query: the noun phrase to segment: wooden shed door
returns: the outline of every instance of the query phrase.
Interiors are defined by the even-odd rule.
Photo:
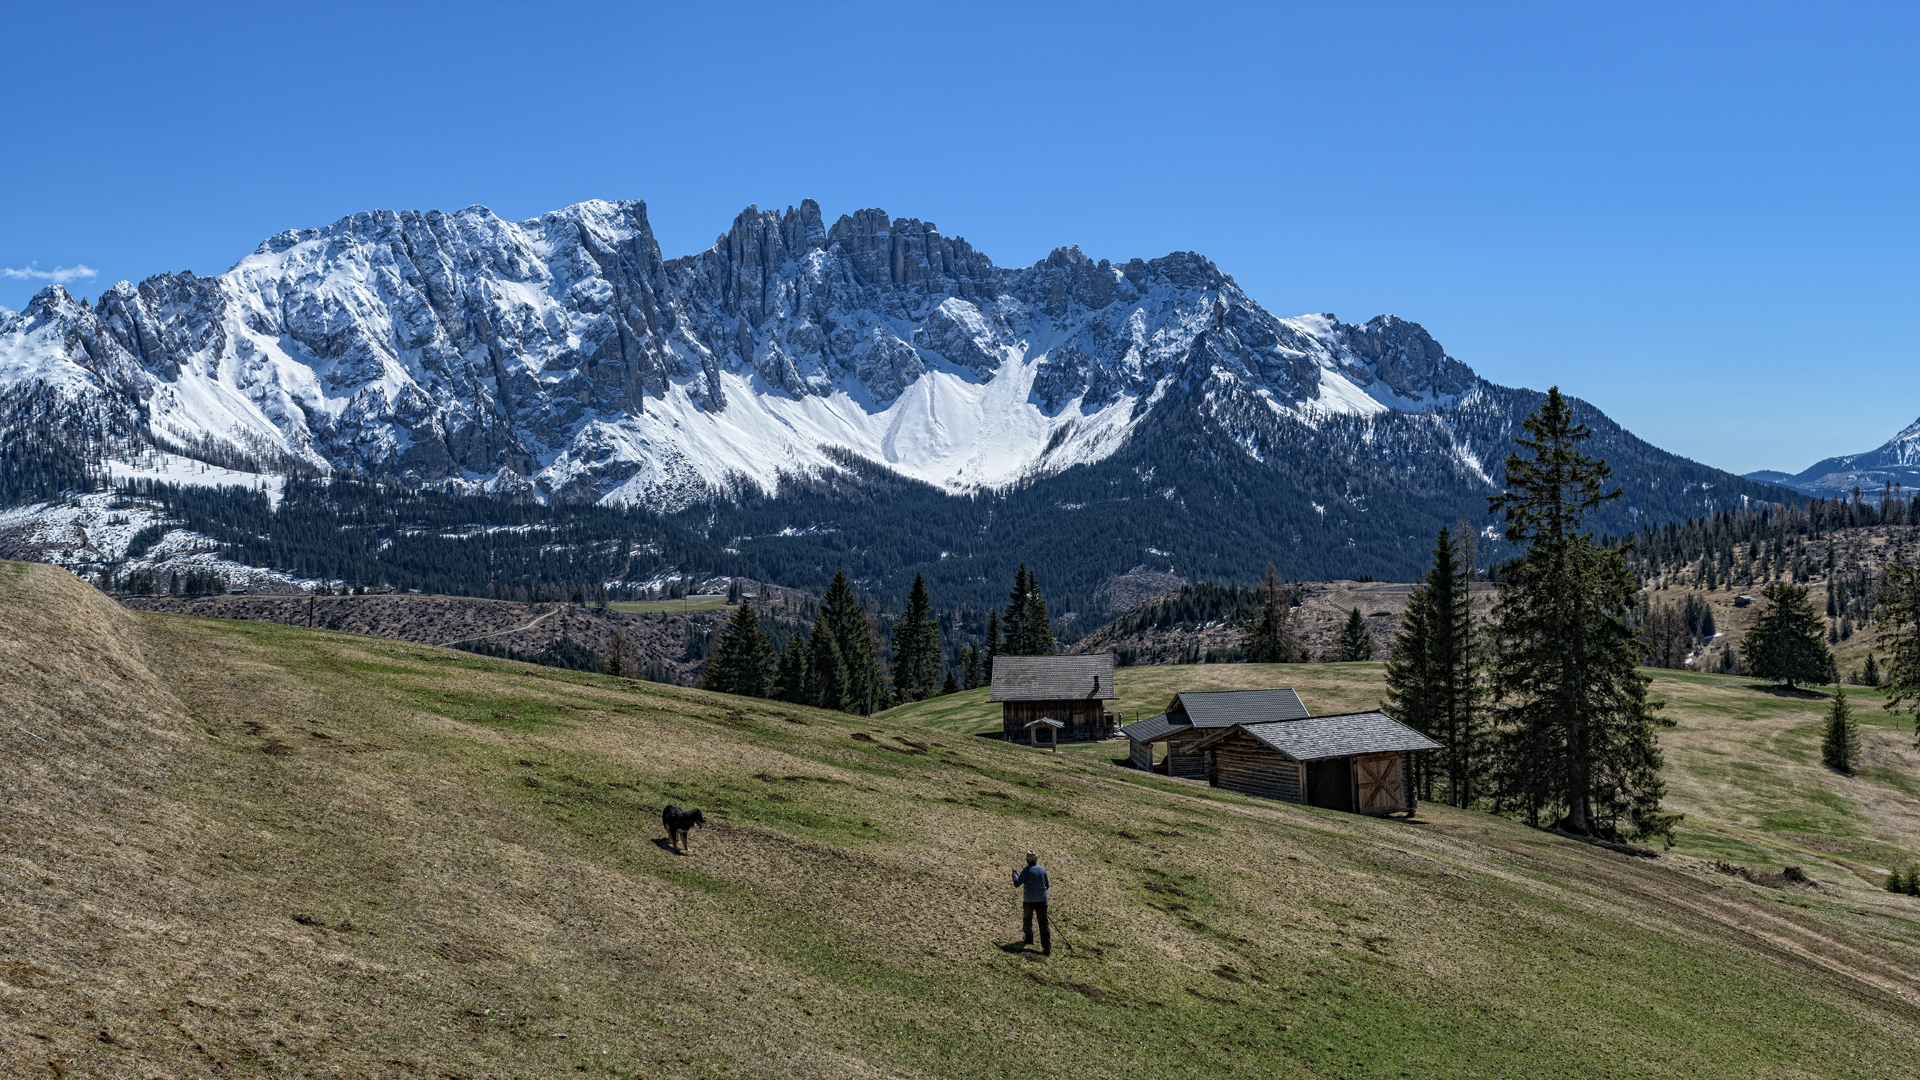
[[[1357,758],[1355,764],[1360,812],[1381,812],[1403,809],[1406,804],[1401,754]]]

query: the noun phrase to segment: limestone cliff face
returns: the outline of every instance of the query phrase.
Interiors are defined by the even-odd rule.
[[[750,207],[703,253],[664,259],[640,202],[586,202],[527,221],[507,222],[480,206],[453,213],[373,211],[272,237],[223,275],[167,274],[114,286],[92,306],[53,286],[20,314],[0,316],[0,393],[11,409],[64,409],[123,440],[233,451],[485,491],[531,484],[546,496],[638,502],[668,510],[752,484],[774,489],[783,476],[830,470],[848,452],[955,490],[1001,484],[1108,456],[1128,441],[1169,394],[1212,415],[1249,454],[1280,443],[1277,426],[1392,413],[1450,415],[1484,386],[1418,325],[1387,315],[1355,327],[1325,315],[1276,319],[1205,258],[1189,252],[1113,265],[1063,247],[1033,266],[1007,270],[931,223],[866,208],[828,223],[810,199],[779,213]],[[1455,452],[1446,424],[1434,427],[1437,449]]]

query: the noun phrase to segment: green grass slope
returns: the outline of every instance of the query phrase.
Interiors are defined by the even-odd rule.
[[[500,662],[442,649],[265,624],[122,611],[57,570],[0,563],[0,667],[11,679],[0,715],[10,753],[0,830],[0,1073],[54,1076],[559,1076],[1891,1076],[1920,1058],[1920,957],[1910,933],[1920,902],[1890,896],[1882,927],[1841,927],[1809,906],[1832,902],[1592,848],[1477,814],[1425,809],[1419,822],[1380,821],[1254,800],[1115,768],[1090,756],[1048,755],[881,718],[872,720]],[[1043,853],[1056,881],[1055,955],[1021,954],[1009,870],[1029,846]],[[671,799],[715,818],[682,857],[659,844],[658,807]]]

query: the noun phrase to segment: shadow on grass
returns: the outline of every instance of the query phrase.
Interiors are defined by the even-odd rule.
[[[1771,696],[1801,700],[1827,700],[1830,695],[1812,689],[1773,684],[1749,684],[1748,688]]]
[[[683,856],[687,855],[688,853],[675,848],[669,840],[664,838],[656,838],[652,841],[656,847],[662,850],[676,855]]]

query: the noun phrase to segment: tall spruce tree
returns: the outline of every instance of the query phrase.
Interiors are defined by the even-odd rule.
[[[939,624],[934,619],[929,595],[922,574],[916,574],[904,612],[894,626],[891,637],[893,656],[893,686],[903,699],[920,701],[936,692],[941,660]]]
[[[1826,641],[1823,620],[1809,600],[1807,587],[1781,583],[1765,587],[1761,592],[1769,603],[1742,639],[1740,647],[1743,670],[1750,674],[1794,687],[1798,682],[1819,683],[1827,679],[1833,667],[1832,657]]]
[[[1027,656],[1043,655],[1051,651],[1053,640],[1050,617],[1036,577],[1021,563],[998,628],[1005,637],[997,654]],[[990,621],[989,635],[990,639],[994,629]]]
[[[1915,715],[1916,744],[1920,744],[1920,567],[1905,563],[1889,566],[1882,577],[1879,593],[1880,609],[1877,619],[1881,645],[1889,650],[1888,659],[1882,670],[1882,678],[1890,693],[1883,707],[1890,712],[1912,709]]]
[[[1650,680],[1636,670],[1643,650],[1622,620],[1634,605],[1638,586],[1621,550],[1602,547],[1581,527],[1584,519],[1621,492],[1605,487],[1612,470],[1576,448],[1592,431],[1573,419],[1570,405],[1555,387],[1525,425],[1525,435],[1505,462],[1506,491],[1490,498],[1490,512],[1504,511],[1506,539],[1526,549],[1503,573],[1494,621],[1493,712],[1496,723],[1490,778],[1497,807],[1519,810],[1536,826],[1546,816],[1574,834],[1604,833],[1622,816],[1629,817],[1634,835],[1670,835],[1677,816],[1662,812],[1661,754],[1653,731],[1664,723],[1646,694]]]
[[[1337,656],[1340,661],[1347,662],[1371,660],[1374,653],[1374,642],[1361,611],[1356,606],[1351,611],[1348,619],[1338,637],[1336,645]]]
[[[1045,655],[1051,651],[1054,641],[1049,613],[1036,575],[1029,573],[1025,610],[1023,614],[1023,654],[1031,656]]]
[[[822,602],[816,624],[824,623],[835,645],[835,649],[846,674],[843,703],[836,708],[862,714],[884,706],[887,696],[885,674],[880,668],[879,651],[875,632],[864,608],[843,572],[836,574]],[[810,652],[818,646],[816,641],[809,644]]]
[[[802,704],[810,703],[807,694],[809,668],[806,635],[796,633],[788,642],[779,659],[775,679],[775,696],[785,701]]]
[[[984,662],[989,679],[994,658],[1005,651],[998,610],[993,608],[989,612],[985,642],[985,653]]]
[[[767,634],[760,627],[750,602],[742,601],[709,654],[699,685],[703,689],[754,697],[768,697],[774,676],[775,654]]]
[[[1824,727],[1822,746],[1823,763],[1843,773],[1852,773],[1860,758],[1860,738],[1857,723],[1853,720],[1844,689],[1837,689],[1832,699]]]
[[[1443,776],[1446,782],[1445,802],[1464,807],[1478,796],[1484,738],[1478,716],[1480,701],[1479,649],[1470,601],[1471,567],[1455,546],[1451,532],[1443,527],[1437,537],[1432,567],[1413,591],[1387,663],[1388,712],[1444,745],[1438,768],[1423,767],[1418,775],[1424,797],[1432,801],[1434,782]]]
[[[1009,655],[1026,655],[1023,650],[1026,636],[1025,619],[1027,609],[1028,573],[1023,562],[1017,571],[1015,582],[1001,615],[1000,628],[1002,638],[1000,654]]]
[[[970,690],[986,684],[986,678],[982,652],[970,643],[962,648],[960,660],[962,673],[963,688]]]
[[[822,708],[845,711],[851,701],[849,672],[831,624],[825,617],[817,617],[805,651],[807,673],[802,696],[805,703]]]
[[[1292,629],[1290,610],[1291,594],[1286,591],[1273,564],[1268,563],[1263,583],[1259,588],[1261,602],[1258,608],[1248,613],[1243,625],[1242,653],[1246,663],[1292,663],[1300,659],[1300,644]]]

